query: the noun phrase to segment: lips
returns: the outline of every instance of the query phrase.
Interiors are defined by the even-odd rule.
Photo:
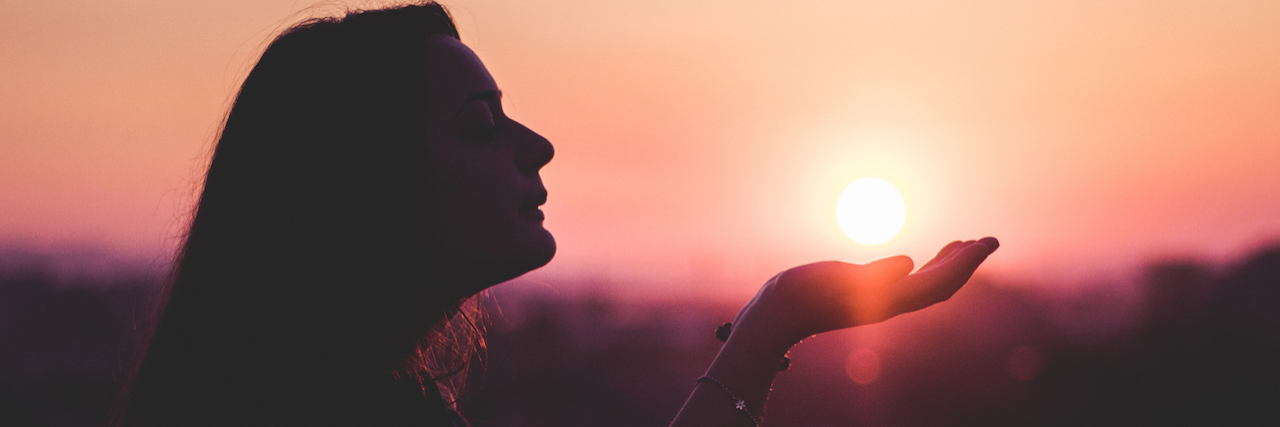
[[[523,210],[519,213],[521,217],[534,220],[545,220],[545,215],[540,209],[534,208],[533,209]]]
[[[541,220],[545,219],[545,215],[538,207],[545,204],[547,197],[547,192],[543,190],[527,197],[522,201],[519,213],[520,216],[531,219]]]

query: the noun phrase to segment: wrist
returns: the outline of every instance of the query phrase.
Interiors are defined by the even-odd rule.
[[[754,348],[766,354],[780,357],[785,354],[796,344],[806,337],[788,327],[790,323],[783,321],[778,321],[776,316],[769,316],[761,310],[756,310],[739,318],[737,322],[733,324],[731,333],[726,342],[726,346],[731,341],[736,341],[738,345]]]
[[[724,344],[717,358],[717,363],[723,364],[729,363],[742,369],[754,370],[768,368],[775,372],[784,369],[779,366],[795,342],[787,338],[784,331],[762,324],[758,325],[751,322],[743,322],[739,324],[731,324],[732,330]]]
[[[748,413],[756,423],[763,415],[764,405],[773,380],[779,370],[779,366],[790,346],[781,344],[787,341],[775,338],[772,331],[762,328],[745,327],[741,329],[734,325],[733,330],[716,358],[708,369],[704,378],[711,378],[722,391],[731,395],[735,401],[740,399],[743,406],[736,409]]]

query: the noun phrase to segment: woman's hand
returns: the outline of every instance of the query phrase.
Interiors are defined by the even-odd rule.
[[[918,310],[948,299],[965,284],[977,268],[1000,244],[995,238],[988,237],[977,241],[956,241],[947,245],[917,272],[911,273],[914,264],[908,256],[896,256],[861,265],[832,261],[803,265],[782,272],[766,283],[736,317],[731,337],[750,334],[749,341],[770,346],[784,351],[806,337],[829,331],[879,322],[901,314]]]
[[[699,379],[697,387],[673,422],[671,427],[745,425],[744,413],[757,423],[781,359],[789,348],[806,337],[828,331],[879,322],[900,314],[918,310],[948,299],[965,284],[976,269],[999,245],[996,239],[988,237],[977,241],[957,241],[945,246],[934,259],[912,275],[913,264],[910,258],[903,256],[892,257],[861,265],[838,262],[822,262],[800,266],[784,271],[766,283],[738,315],[729,338],[707,371],[708,380]]]

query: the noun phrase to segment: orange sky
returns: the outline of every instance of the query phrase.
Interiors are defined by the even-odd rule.
[[[605,2],[587,1],[449,1],[466,42],[480,54],[504,89],[508,113],[554,141],[558,156],[543,172],[551,193],[546,222],[562,247],[556,260],[535,278],[582,276],[625,282],[669,283],[658,292],[691,292],[689,282],[713,283],[710,288],[748,293],[779,269],[826,258],[860,262],[904,252],[921,263],[948,240],[995,235],[1004,243],[987,270],[1015,276],[1049,278],[1094,274],[1165,256],[1223,258],[1280,237],[1280,3],[1267,1],[1136,1],[1049,2],[994,1],[962,5],[945,1],[712,2],[702,1]],[[0,239],[36,245],[92,244],[151,257],[171,248],[220,120],[238,83],[275,30],[304,17],[334,12],[336,1],[311,10],[307,1],[82,1],[30,2],[3,0],[0,8]],[[907,226],[897,240],[876,248],[861,247],[839,234],[833,211],[839,189],[862,176],[878,176],[898,186],[909,204]]]

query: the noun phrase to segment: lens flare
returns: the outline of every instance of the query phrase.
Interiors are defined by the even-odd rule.
[[[878,245],[889,241],[899,233],[905,222],[905,203],[900,193],[889,182],[876,178],[862,178],[851,183],[841,192],[836,205],[837,222],[841,230],[855,242],[865,245]]]
[[[860,384],[870,384],[876,381],[881,375],[882,365],[880,357],[875,351],[866,348],[862,348],[851,354],[846,362],[846,372],[851,380]]]

